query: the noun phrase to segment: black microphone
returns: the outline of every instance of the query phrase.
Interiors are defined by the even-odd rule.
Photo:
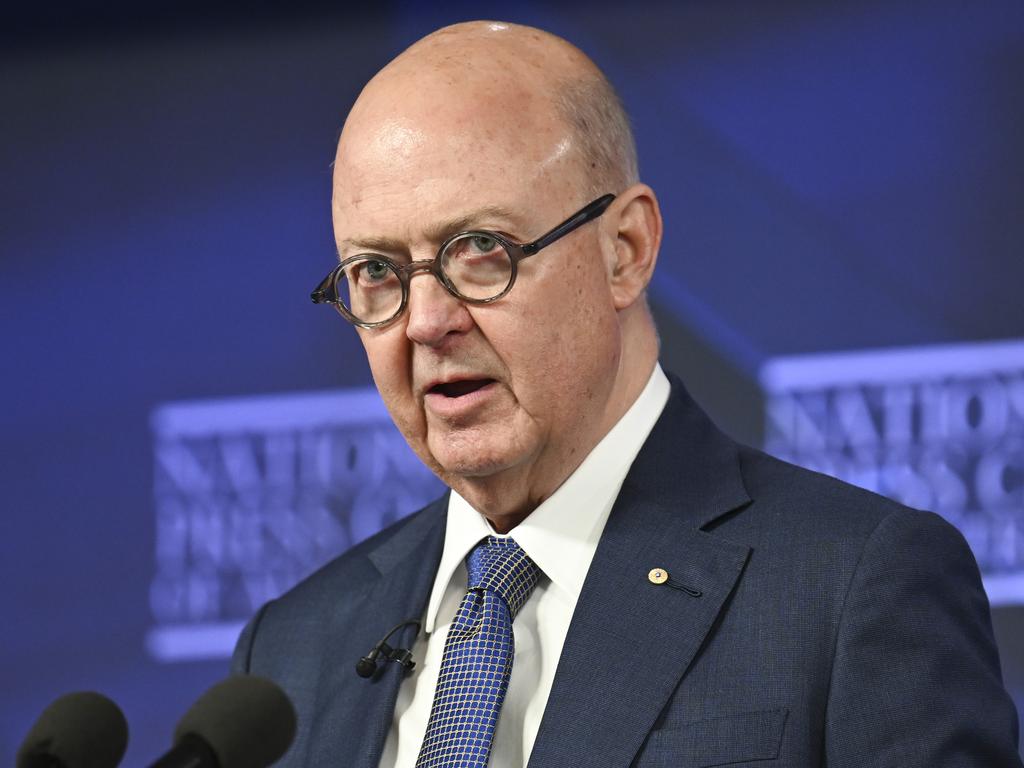
[[[17,768],[115,768],[123,757],[128,741],[128,726],[121,709],[109,697],[93,692],[75,692],[61,696],[50,704],[38,718],[18,750],[16,761]]]
[[[363,678],[369,678],[376,672],[380,658],[383,657],[383,661],[394,661],[399,663],[406,672],[411,671],[415,666],[411,650],[403,648],[392,648],[387,642],[394,633],[408,625],[415,625],[417,636],[421,625],[419,620],[408,620],[400,623],[394,627],[363,657],[356,663],[356,673]]]
[[[284,692],[270,680],[254,676],[234,676],[217,683],[199,698],[179,721],[174,734],[174,747],[153,763],[150,768],[265,768],[283,756],[293,741],[296,730],[296,715],[293,705]]]

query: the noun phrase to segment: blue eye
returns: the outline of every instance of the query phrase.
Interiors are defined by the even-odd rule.
[[[473,248],[480,253],[489,253],[496,247],[497,242],[494,238],[483,235],[475,235],[470,238]]]
[[[373,281],[379,281],[387,278],[391,271],[385,262],[375,260],[371,260],[364,263],[362,271],[368,280]]]

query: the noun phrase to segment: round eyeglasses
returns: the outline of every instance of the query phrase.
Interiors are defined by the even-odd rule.
[[[312,302],[331,304],[347,320],[359,327],[372,328],[389,324],[403,313],[408,303],[410,278],[417,271],[430,271],[452,296],[471,304],[486,304],[498,300],[509,292],[516,280],[518,263],[602,214],[616,197],[607,193],[590,203],[538,239],[524,244],[514,242],[498,233],[482,230],[460,232],[449,237],[441,245],[435,259],[400,264],[381,254],[365,253],[344,258],[311,293]]]

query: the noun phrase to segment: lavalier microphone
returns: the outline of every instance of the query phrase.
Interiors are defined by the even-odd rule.
[[[419,632],[421,625],[420,620],[406,620],[395,626],[363,657],[356,663],[356,672],[360,677],[369,678],[375,673],[381,660],[398,662],[406,673],[410,671],[416,666],[410,649],[403,648],[392,648],[387,642],[395,632],[409,625],[414,625],[416,629],[416,636]]]

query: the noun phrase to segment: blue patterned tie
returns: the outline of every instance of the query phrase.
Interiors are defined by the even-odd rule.
[[[514,655],[513,619],[525,602],[538,581],[539,572],[537,567],[513,539],[490,536],[473,549],[466,561],[469,589],[462,601],[447,635],[439,676],[424,740],[416,764],[416,768],[484,768],[488,761],[498,715],[506,693]]]

